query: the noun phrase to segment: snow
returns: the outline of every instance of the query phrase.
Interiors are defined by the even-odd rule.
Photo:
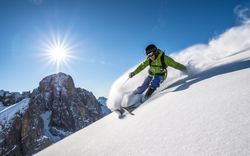
[[[72,132],[66,131],[61,130],[54,127],[49,127],[49,124],[51,120],[51,116],[52,112],[50,111],[48,111],[44,112],[42,115],[41,113],[41,118],[42,118],[44,123],[44,127],[43,131],[45,135],[45,136],[42,137],[44,138],[40,138],[43,139],[45,138],[43,137],[48,137],[51,141],[56,142],[62,139],[60,138],[62,137],[59,137],[62,136],[64,136],[64,137],[69,135],[73,133]],[[60,136],[59,136],[56,136],[52,134],[49,130],[50,130],[50,128],[55,131],[57,132]]]
[[[187,48],[177,53],[169,55],[179,62],[185,64],[188,68],[188,75],[190,76],[195,75],[207,70],[211,69],[215,67],[227,63],[223,60],[231,56],[246,52],[250,50],[250,38],[248,34],[250,34],[250,23],[230,28],[222,34],[214,38],[207,44],[197,44]],[[140,85],[144,79],[148,75],[147,72],[148,70],[146,69],[131,79],[128,79],[129,72],[133,71],[133,70],[137,65],[126,72],[119,78],[117,80],[112,86],[108,99],[108,106],[112,111],[121,106],[121,101],[123,101],[125,96],[129,94],[138,87],[139,83]],[[178,80],[187,77],[179,71],[172,68],[168,68],[168,74],[167,81],[164,82],[158,90],[165,88],[170,84]]]
[[[53,86],[56,90],[57,97],[58,95],[59,97],[62,93],[62,95],[66,95],[67,93],[67,89],[65,88],[65,84],[69,79],[72,80],[72,84],[73,82],[73,81],[71,77],[69,76],[71,75],[67,75],[61,72],[57,73],[59,74],[55,74],[48,76],[41,81],[45,86],[50,86],[51,81],[55,81],[53,82]],[[45,98],[48,98],[48,94],[46,92]]]
[[[106,101],[107,103],[107,99],[104,97],[100,97],[99,96],[98,101],[101,105],[106,106],[107,105]]]
[[[12,96],[11,95],[11,93],[7,92],[6,92],[5,96],[8,97]]]
[[[6,105],[5,107],[1,101],[0,103],[0,112],[6,108]]]
[[[0,97],[3,97],[4,95],[4,90],[0,90]]]
[[[102,111],[103,115],[107,115],[112,112],[108,109],[107,104],[107,98],[103,97],[99,97],[98,100],[98,102],[101,106]]]
[[[54,135],[50,133],[49,128],[49,123],[51,119],[51,115],[52,113],[51,111],[48,111],[44,112],[44,113],[40,115],[43,121],[44,125],[43,131],[45,135],[45,136],[49,137],[51,141],[55,142],[60,140],[60,137],[56,136],[54,136]]]
[[[65,131],[61,129],[55,128],[57,127],[52,127],[53,130],[57,132],[59,136],[64,137],[68,136],[72,134],[73,133],[69,131]],[[61,138],[60,137],[60,139],[61,139]],[[58,141],[58,140],[57,139],[57,141]]]
[[[122,120],[117,119],[117,115],[114,113],[102,119],[39,153],[36,155],[125,155],[198,155],[250,155],[250,137],[249,133],[250,129],[250,98],[248,94],[250,93],[249,81],[250,75],[250,58],[244,62],[238,61],[232,64],[237,68],[232,70],[232,65],[224,65],[218,72],[216,68],[188,81],[179,84],[156,94],[134,112],[136,116],[128,116]],[[243,55],[245,59],[245,55],[250,56],[250,51]]]
[[[250,87],[249,83],[250,75],[250,50],[246,47],[250,47],[250,25],[242,25],[228,30],[217,38],[210,41],[208,45],[194,45],[173,56],[178,60],[185,63],[189,68],[189,77],[170,69],[167,81],[154,93],[150,99],[134,111],[134,116],[128,115],[123,119],[118,119],[117,114],[113,113],[103,118],[46,149],[37,154],[38,156],[49,155],[87,155],[89,156],[102,155],[136,156],[141,155],[146,156],[187,155],[197,156],[204,155],[250,155],[250,95]],[[130,69],[115,82],[111,89],[108,103],[109,107],[113,109],[120,106],[124,99],[124,95],[129,94],[146,75],[146,70],[134,78],[126,81]]]
[[[29,105],[30,98],[26,98],[21,101],[15,104],[8,107],[4,107],[6,108],[0,111],[0,118],[1,130],[4,126],[6,128],[11,125],[12,120],[18,113],[23,114],[25,112]]]
[[[67,94],[67,90],[64,85],[66,84],[64,84],[70,77],[70,76],[60,72],[60,73],[52,75],[51,78],[55,79],[55,82],[58,82],[54,84],[57,92],[57,95],[60,96],[60,94],[66,95]]]
[[[10,155],[8,154],[10,153],[16,149],[17,147],[15,144],[14,147],[6,153],[6,155]]]
[[[65,131],[58,129],[57,129],[54,127],[49,127],[50,119],[51,121],[51,116],[52,112],[51,111],[48,111],[44,112],[42,115],[41,113],[41,118],[42,118],[44,123],[44,127],[43,131],[45,135],[45,136],[42,137],[49,137],[50,140],[54,142],[56,142],[62,139],[61,138],[60,136],[56,136],[52,134],[49,130],[51,128],[55,131],[62,136],[67,136],[73,133],[71,132]]]

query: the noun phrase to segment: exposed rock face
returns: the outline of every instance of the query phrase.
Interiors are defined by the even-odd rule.
[[[80,129],[81,128],[86,126],[100,118],[101,110],[96,99],[93,94],[83,89],[75,88],[73,81],[71,77],[62,73],[58,73],[60,74],[50,76],[45,78],[41,81],[38,89],[33,96],[33,103],[38,107],[40,107],[41,112],[51,111],[51,118],[50,127],[54,127],[57,128],[72,132]]]
[[[28,91],[29,92],[24,92],[21,94],[18,92],[10,92],[2,90],[0,90],[0,102],[5,106],[9,106],[14,104],[17,103],[23,99],[28,97],[30,96],[30,92]]]
[[[80,88],[75,88],[73,80],[70,76],[63,73],[59,73],[44,78],[39,84],[39,88],[34,89],[32,93],[27,95],[31,98],[30,99],[26,109],[22,112],[18,111],[11,119],[10,126],[7,126],[1,121],[0,150],[0,155],[31,155],[39,151],[57,141],[94,122],[104,116],[103,115],[101,107],[95,97],[92,93]],[[2,110],[0,114],[0,118],[4,118],[3,113],[6,110]],[[27,94],[23,94],[20,99],[24,99]],[[4,92],[4,96],[0,96],[0,98],[6,97]],[[5,102],[3,106],[7,106]]]
[[[23,123],[22,125],[23,115],[26,113],[29,106],[30,101],[29,97],[22,100],[22,101],[4,109],[5,110],[1,110],[0,117],[0,127],[1,131],[0,136],[0,155],[23,155],[22,137]]]

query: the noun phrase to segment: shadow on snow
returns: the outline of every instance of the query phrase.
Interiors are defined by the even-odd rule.
[[[216,67],[213,68],[202,72],[198,74],[182,79],[174,83],[163,89],[162,88],[162,92],[170,88],[178,86],[178,87],[173,90],[172,92],[174,92],[187,89],[188,88],[192,85],[199,82],[210,78],[219,75],[234,72],[236,71],[245,69],[250,68],[250,60],[246,60],[244,61],[240,61],[231,63]]]

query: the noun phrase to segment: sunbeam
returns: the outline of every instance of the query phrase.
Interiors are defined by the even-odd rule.
[[[56,33],[53,31],[51,31],[51,33],[50,38],[48,38],[43,41],[42,52],[41,56],[46,59],[46,63],[47,62],[45,66],[47,67],[52,65],[56,67],[57,72],[58,72],[64,69],[65,66],[69,68],[69,65],[72,60],[72,59],[76,59],[76,56],[73,55],[74,49],[75,51],[76,46],[72,44],[72,43],[69,39],[69,34],[67,33],[63,35]]]

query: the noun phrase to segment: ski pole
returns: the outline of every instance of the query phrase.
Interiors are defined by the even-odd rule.
[[[123,82],[122,86],[126,84],[129,79],[128,77],[125,82],[124,80],[124,84]]]

